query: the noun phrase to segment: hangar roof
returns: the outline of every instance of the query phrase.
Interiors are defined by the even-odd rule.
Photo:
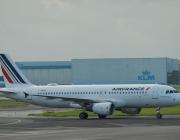
[[[59,68],[64,69],[62,68],[67,69],[71,69],[72,65],[71,67],[71,61],[48,61],[44,62],[40,61],[42,62],[38,61],[40,62],[36,61],[38,62],[18,62],[16,63],[20,69],[57,69]]]

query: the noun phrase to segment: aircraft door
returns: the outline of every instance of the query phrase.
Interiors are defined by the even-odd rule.
[[[153,88],[152,93],[152,99],[155,100],[159,99],[159,90],[157,88]]]
[[[160,92],[158,88],[153,88],[152,91],[152,104],[153,102],[154,106],[158,106],[159,102],[159,92]]]

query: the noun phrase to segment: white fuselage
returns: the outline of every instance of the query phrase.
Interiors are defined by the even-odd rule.
[[[130,85],[121,84],[119,85],[70,85],[48,86],[37,86],[33,85],[29,86],[16,86],[13,88],[4,88],[4,90],[12,91],[17,94],[10,94],[6,93],[5,96],[18,100],[28,102],[34,104],[51,107],[64,108],[82,108],[82,105],[77,100],[89,100],[95,102],[112,102],[115,108],[116,109],[124,107],[156,107],[171,106],[180,104],[180,94],[175,93],[175,89],[171,87],[165,85],[151,84],[135,84]]]

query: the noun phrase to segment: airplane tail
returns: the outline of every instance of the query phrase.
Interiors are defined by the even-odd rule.
[[[22,73],[10,57],[6,54],[0,54],[0,64],[2,72],[4,79],[6,88],[7,87],[11,87],[17,85],[31,85],[31,84]]]

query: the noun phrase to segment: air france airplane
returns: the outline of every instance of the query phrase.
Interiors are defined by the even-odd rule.
[[[4,94],[6,97],[21,101],[43,106],[61,108],[75,108],[84,110],[79,114],[79,119],[87,119],[88,117],[87,111],[95,112],[101,119],[108,117],[106,116],[112,114],[114,110],[118,110],[128,114],[137,114],[141,112],[141,108],[147,108],[152,107],[156,108],[157,113],[156,114],[157,119],[161,119],[160,107],[172,106],[180,104],[180,96],[175,89],[169,86],[164,85],[152,84],[123,84],[101,85],[50,85],[40,86],[34,85],[29,82],[9,56],[5,54],[0,54],[0,61],[2,73],[4,77],[6,87],[0,89],[0,92]]]

